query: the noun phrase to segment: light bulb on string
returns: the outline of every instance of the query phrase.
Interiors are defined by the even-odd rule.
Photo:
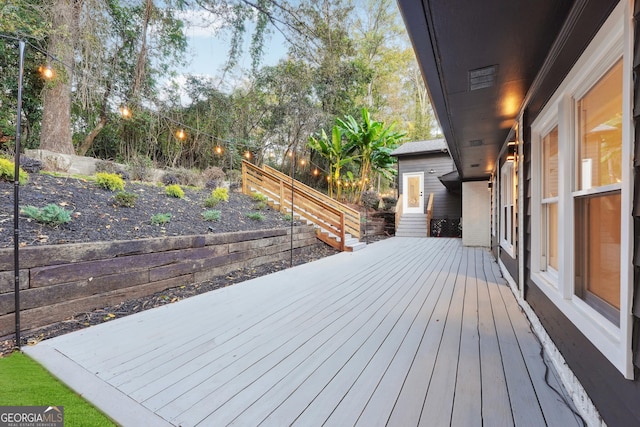
[[[215,149],[215,153],[218,154],[222,154],[222,147],[218,146],[216,146]]]
[[[180,140],[184,140],[186,138],[186,134],[183,129],[179,129],[176,133],[176,137]]]
[[[313,175],[316,176],[318,176],[319,172],[318,169],[314,169],[313,171]]]
[[[300,161],[300,165],[303,166],[305,166],[306,162],[305,159],[301,159]]]
[[[246,159],[250,159],[251,157],[251,153],[248,151],[246,151],[244,155],[244,156]]]
[[[54,72],[50,65],[45,65],[47,66],[39,66],[38,70],[42,77],[46,79],[47,80],[51,80],[54,76]]]
[[[131,110],[126,106],[122,106],[118,109],[120,113],[123,118],[127,119],[131,118],[132,114]]]

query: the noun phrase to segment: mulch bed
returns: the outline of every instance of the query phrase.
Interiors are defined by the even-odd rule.
[[[20,206],[32,205],[40,208],[52,202],[72,211],[72,222],[56,227],[43,225],[25,217],[20,216],[20,246],[136,239],[143,238],[201,234],[288,227],[292,224],[280,213],[268,208],[260,211],[264,216],[264,221],[257,221],[247,218],[246,214],[256,211],[256,202],[249,197],[237,192],[229,192],[229,202],[222,202],[214,208],[221,211],[221,220],[213,222],[203,221],[201,214],[204,210],[204,201],[212,191],[185,188],[185,199],[170,198],[164,194],[164,187],[132,182],[126,183],[125,190],[139,195],[134,208],[119,207],[113,203],[114,193],[97,187],[94,182],[72,178],[63,178],[42,174],[31,174],[29,183],[20,187]],[[275,272],[290,267],[290,260],[265,264],[255,268],[240,269],[224,276],[219,276],[205,282],[172,288],[145,297],[124,301],[117,305],[99,308],[89,312],[77,313],[68,319],[36,330],[22,332],[22,345],[34,344],[43,340],[153,308],[176,302],[189,297]],[[0,248],[13,247],[13,183],[0,182]],[[293,251],[293,265],[299,265],[335,254],[336,250],[322,243]],[[16,345],[14,336],[0,337],[0,357],[11,353]],[[151,225],[150,218],[154,213],[172,213],[171,221],[163,226]],[[370,237],[369,242],[385,238],[385,236]]]

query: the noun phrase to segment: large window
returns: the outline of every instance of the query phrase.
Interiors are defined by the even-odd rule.
[[[622,163],[622,60],[618,60],[594,86],[582,97],[576,101],[577,134],[576,143],[577,173],[573,195],[575,206],[575,294],[614,323],[619,326],[620,295],[621,203]]]
[[[631,240],[632,160],[631,97],[631,47],[628,2],[621,2],[601,29],[532,125],[531,222],[531,278],[547,296],[627,378],[633,375],[631,356],[631,303],[632,297]]]

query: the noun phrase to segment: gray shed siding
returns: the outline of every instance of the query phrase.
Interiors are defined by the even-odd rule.
[[[447,153],[437,153],[433,154],[428,154],[405,156],[398,156],[398,182],[399,194],[403,194],[403,174],[413,172],[424,172],[424,180],[425,210],[428,199],[428,195],[433,192],[434,194],[434,208],[433,217],[437,218],[460,219],[462,212],[462,199],[460,194],[454,194],[448,191],[440,181],[438,177],[455,170],[453,162]],[[435,172],[432,174],[428,173],[432,168]]]

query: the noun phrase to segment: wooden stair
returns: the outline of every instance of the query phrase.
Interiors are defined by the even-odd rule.
[[[259,193],[267,197],[267,202],[271,207],[284,213],[292,214],[292,195],[293,197],[293,217],[302,220],[316,228],[316,235],[320,240],[341,251],[355,251],[363,248],[367,244],[359,241],[360,235],[360,216],[359,212],[330,198],[324,194],[296,180],[292,181],[291,177],[265,165],[261,168],[243,160],[242,167],[242,173],[243,193],[248,195]]]

